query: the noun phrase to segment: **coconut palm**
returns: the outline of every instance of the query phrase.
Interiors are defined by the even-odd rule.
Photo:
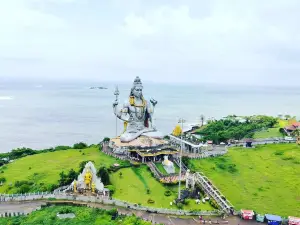
[[[203,126],[205,120],[205,116],[202,114],[201,116],[200,114],[201,127]]]
[[[297,129],[292,132],[292,136],[297,137],[299,137],[300,135],[300,129]]]

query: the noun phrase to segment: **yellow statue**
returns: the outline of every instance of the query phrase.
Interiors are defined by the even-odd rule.
[[[84,176],[84,179],[87,189],[91,189],[92,174],[91,173],[89,169],[88,169]]]
[[[75,194],[77,192],[77,188],[76,183],[77,185],[76,180],[74,180],[74,185],[73,183],[74,187],[72,188],[75,190],[73,190]]]
[[[176,125],[176,126],[172,133],[174,136],[180,136],[182,132],[181,126],[180,125]]]
[[[95,183],[92,183],[92,193],[95,193]]]

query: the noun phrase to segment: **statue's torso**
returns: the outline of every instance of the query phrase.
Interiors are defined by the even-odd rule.
[[[129,101],[126,101],[124,106],[127,108],[127,112],[129,116],[128,124],[127,128],[127,132],[133,132],[140,131],[146,128],[144,123],[145,121],[145,117],[147,109],[147,103],[145,102],[144,106],[142,102],[143,101],[137,101],[136,100],[135,105],[131,105]]]

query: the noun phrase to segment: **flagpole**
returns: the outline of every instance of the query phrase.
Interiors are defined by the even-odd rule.
[[[178,200],[182,199],[181,198],[181,181],[182,175],[181,177],[182,169],[182,159],[183,143],[183,124],[184,120],[182,117],[179,121],[181,124],[181,141],[180,154],[179,158],[180,156],[180,162],[179,175],[179,179],[178,194]]]

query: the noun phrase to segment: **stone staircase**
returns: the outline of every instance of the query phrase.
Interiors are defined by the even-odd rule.
[[[146,163],[147,165],[150,169],[153,174],[157,179],[161,179],[164,175],[161,173],[153,162],[148,162]]]
[[[195,180],[195,182],[200,184],[203,189],[205,193],[215,200],[220,207],[223,211],[229,214],[231,214],[234,212],[234,208],[233,206],[221,193],[211,182],[203,173],[201,173],[198,172],[194,174]]]
[[[188,169],[188,168],[182,161],[181,164],[181,168],[183,173],[186,173]],[[180,168],[180,160],[176,159],[174,159],[174,161],[179,168]]]

